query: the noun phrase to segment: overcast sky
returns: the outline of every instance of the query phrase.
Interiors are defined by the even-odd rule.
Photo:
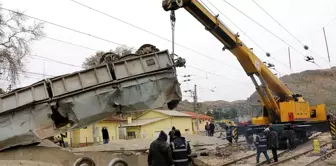
[[[311,69],[320,69],[317,65],[304,61],[303,55],[309,55],[314,57],[317,64],[323,68],[329,68],[322,27],[326,28],[332,65],[336,63],[336,18],[336,0],[254,0],[303,43],[309,46],[311,51],[305,51],[302,45],[291,36],[250,0],[227,0],[233,5],[276,35],[284,41],[278,39],[222,0],[202,0],[215,14],[224,13],[218,16],[233,32],[239,32],[246,45],[253,48],[255,53],[261,60],[273,63],[280,75],[289,74]],[[175,53],[187,60],[187,68],[178,69],[179,79],[182,85],[182,90],[193,89],[194,84],[198,85],[198,95],[200,101],[209,100],[225,100],[230,101],[246,99],[254,90],[252,83],[234,56],[228,51],[223,52],[221,43],[208,32],[204,28],[199,22],[183,9],[176,11],[177,20],[176,25],[176,42],[186,47],[176,46]],[[137,48],[143,44],[148,43],[156,45],[159,49],[171,49],[171,42],[145,32],[112,18],[79,5],[69,0],[0,0],[4,8],[25,11],[25,14],[55,23],[90,34],[118,43]],[[45,57],[73,65],[67,65],[31,56],[27,57],[26,74],[22,78],[19,86],[26,86],[42,79],[44,72],[45,78],[79,70],[82,63],[87,57],[95,53],[95,50],[107,51],[119,46],[110,42],[100,40],[51,25],[45,23],[45,32],[48,37],[32,44],[32,54]],[[164,11],[161,6],[161,0],[132,1],[88,0],[79,0],[84,4],[170,40],[171,32],[169,13]],[[288,61],[287,44],[291,46],[292,70],[290,70]],[[56,39],[92,48],[88,49],[49,39]],[[259,45],[262,50],[227,19],[228,18]],[[192,75],[189,82],[183,82],[183,75]],[[263,50],[271,53],[271,58],[267,59]],[[0,82],[3,87],[7,86],[8,82]],[[188,99],[189,94],[184,93],[184,98]],[[217,11],[211,4],[216,5]]]

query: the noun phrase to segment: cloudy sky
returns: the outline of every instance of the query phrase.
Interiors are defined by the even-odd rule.
[[[37,42],[32,45],[32,54],[37,55],[27,57],[26,73],[21,77],[20,86],[26,86],[41,79],[79,70],[82,63],[86,58],[99,50],[106,51],[114,48],[121,44],[136,48],[146,43],[154,44],[161,49],[171,49],[171,31],[169,13],[164,11],[161,6],[161,0],[154,0],[138,1],[134,0],[122,1],[95,0],[80,0],[80,3],[107,14],[111,17],[82,6],[71,0],[1,0],[2,7],[9,9],[24,11],[28,15],[80,31],[105,39],[105,41],[71,31],[49,24],[45,24],[45,30],[47,37]],[[258,4],[270,14],[296,38],[294,38],[283,29],[251,0],[201,0],[214,14],[219,14],[219,18],[234,32],[238,32],[247,46],[254,48],[255,53],[260,59],[274,64],[278,75],[283,75],[306,70],[325,68],[329,68],[322,27],[326,29],[332,66],[336,63],[336,0],[254,0]],[[183,9],[176,11],[177,20],[176,25],[176,54],[187,59],[187,67],[178,70],[179,77],[183,90],[193,89],[195,83],[198,87],[199,101],[210,100],[226,100],[231,101],[245,99],[254,91],[253,85],[234,56],[228,51],[223,52],[221,43],[208,32],[204,28],[199,22]],[[317,64],[309,63],[304,60],[305,55],[314,57]],[[288,57],[288,47],[291,47],[292,70],[289,68]],[[309,45],[310,51],[304,51],[302,43]],[[265,51],[271,53],[271,58],[265,57]],[[6,87],[9,83],[2,81],[1,86]],[[184,98],[189,99],[189,94],[184,93]],[[183,75],[192,75],[188,78],[184,78]],[[184,83],[185,79],[191,80]]]

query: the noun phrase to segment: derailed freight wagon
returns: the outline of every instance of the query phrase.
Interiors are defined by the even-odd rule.
[[[20,88],[0,96],[0,150],[19,145],[25,145],[34,143],[59,133],[62,126],[62,132],[84,127],[91,124],[99,121],[105,118],[112,113],[119,112],[123,112],[162,107],[165,103],[172,109],[177,106],[181,98],[181,94],[180,85],[177,79],[176,71],[176,67],[185,63],[183,59],[174,60],[167,50],[163,51],[150,49],[146,53],[145,49],[149,47],[141,47],[137,52],[139,54],[134,54],[120,58],[118,57],[112,61],[108,61],[93,68],[51,78],[40,81],[26,87]],[[64,126],[69,126],[63,131]]]

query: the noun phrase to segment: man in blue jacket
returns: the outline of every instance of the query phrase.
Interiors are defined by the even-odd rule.
[[[267,141],[265,133],[266,132],[268,131],[262,131],[257,134],[256,139],[255,145],[257,149],[256,161],[258,165],[259,161],[261,152],[262,153],[265,155],[265,159],[266,158],[268,163],[271,163],[270,159],[267,153]]]
[[[228,143],[232,143],[232,130],[230,126],[226,126],[226,139],[230,142]]]
[[[170,145],[172,152],[172,156],[174,164],[174,166],[188,166],[189,164],[189,157],[188,157],[191,153],[191,149],[189,144],[187,140],[183,137],[182,138],[181,133],[179,130],[175,130],[175,137],[170,144]]]

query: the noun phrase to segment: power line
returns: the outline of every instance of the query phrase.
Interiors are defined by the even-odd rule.
[[[281,27],[289,34],[298,42],[302,45],[304,46],[306,44],[302,44],[304,43],[302,42],[296,37],[287,29],[278,21],[269,13],[262,7],[256,2],[254,1],[256,0],[252,0],[253,3],[257,6],[265,13],[274,21]]]
[[[123,23],[140,30],[152,35],[153,35],[159,38],[169,42],[173,42],[171,40],[157,34],[145,29],[131,23],[125,21],[121,19],[106,13],[94,8],[79,2],[74,0],[69,0],[77,4],[104,15],[109,17],[113,19]],[[217,59],[210,56],[206,55],[191,48],[175,42],[175,44],[187,50],[191,51],[207,58],[215,61],[230,67],[235,69],[239,71],[243,71],[242,70],[234,66],[228,64],[224,62],[218,61]]]
[[[227,80],[231,80],[232,81],[237,82],[237,80],[234,80],[230,78],[224,76],[211,72],[205,70],[195,67],[189,65],[188,67],[201,71],[207,73],[211,74],[215,76],[223,78]],[[243,84],[247,86],[249,86],[251,85],[244,82],[240,82]]]
[[[62,40],[46,36],[44,36],[45,38],[56,41],[63,43],[64,43],[75,46],[87,49],[93,51],[99,51],[99,50],[88,47],[81,45],[76,44]]]
[[[104,38],[89,34],[89,33],[84,32],[74,29],[58,24],[48,21],[25,14],[14,11],[3,7],[0,7],[0,9],[1,9],[14,13],[18,14],[23,15],[32,19],[33,19],[52,25],[65,29],[71,31],[81,34],[95,38],[103,41],[111,43],[117,45],[122,46],[123,44],[118,43]]]
[[[257,43],[246,33],[236,24],[229,18],[224,14],[220,11],[222,10],[220,10],[208,0],[207,0],[209,4],[213,7],[223,16],[229,21],[241,32],[250,40],[259,48],[266,54],[268,53]],[[277,61],[281,64],[289,68],[289,66],[283,63],[275,58],[272,57],[273,59]]]
[[[42,56],[31,54],[27,54],[27,55],[35,57],[42,58],[41,60],[47,60],[61,64],[62,64],[74,67],[81,68],[82,70],[83,67],[67,63],[53,59]]]
[[[281,27],[289,34],[299,43],[303,46],[307,46],[305,44],[296,37],[286,28],[278,21],[271,15],[262,7],[256,2],[254,1],[256,0],[252,0],[253,3],[257,6],[265,13],[274,21]],[[322,56],[316,53],[309,49],[312,53],[322,58],[328,62],[328,60],[327,60]]]
[[[287,42],[277,35],[271,31],[269,30],[258,22],[252,18],[236,7],[230,3],[226,0],[221,0],[224,2],[242,14],[256,24],[262,28],[275,37],[281,41],[285,44],[292,48],[295,51],[304,57],[307,57],[304,55],[295,48],[292,46]]]

